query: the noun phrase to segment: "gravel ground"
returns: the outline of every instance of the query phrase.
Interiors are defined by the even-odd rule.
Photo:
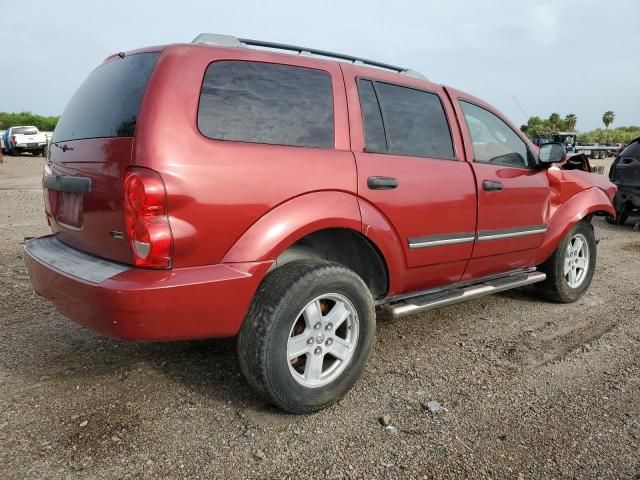
[[[47,233],[39,184],[42,158],[6,158],[0,166],[0,475],[5,479],[44,478],[470,478],[640,478],[640,240],[632,226],[612,227],[599,218],[594,221],[601,234],[597,272],[589,293],[574,305],[555,305],[536,299],[529,290],[513,291],[395,321],[379,319],[376,351],[357,387],[340,403],[311,416],[291,416],[269,408],[252,393],[240,374],[233,340],[162,343],[128,343],[108,340],[69,322],[46,301],[32,293],[23,263],[22,238]]]

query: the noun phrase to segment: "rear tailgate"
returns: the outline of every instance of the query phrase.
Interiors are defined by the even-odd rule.
[[[132,263],[132,254],[128,243],[120,233],[124,233],[123,200],[123,181],[124,171],[131,163],[132,138],[100,138],[67,142],[62,145],[56,143],[51,148],[49,160],[45,168],[45,203],[46,213],[53,230],[61,241],[80,250],[105,258],[126,263]],[[77,191],[64,184],[67,177],[78,180],[88,179],[89,191]],[[47,177],[51,177],[60,184],[59,190],[53,185],[46,189]]]
[[[123,183],[125,170],[135,162],[132,156],[135,129],[138,113],[149,78],[160,52],[144,52],[110,59],[93,71],[70,100],[54,132],[44,174],[46,215],[53,230],[61,241],[84,252],[119,262],[132,263],[133,257],[125,234],[123,208]]]

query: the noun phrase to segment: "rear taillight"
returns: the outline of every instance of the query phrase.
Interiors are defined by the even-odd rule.
[[[17,144],[16,140],[16,136],[14,135],[11,136],[12,142],[15,146],[16,142]]]
[[[155,268],[170,268],[173,238],[167,214],[167,196],[164,183],[158,173],[148,169],[140,168],[133,168],[126,171],[124,182],[124,214],[126,230],[134,256],[135,264],[142,267]]]

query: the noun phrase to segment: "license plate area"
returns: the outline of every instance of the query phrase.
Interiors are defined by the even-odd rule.
[[[67,192],[57,192],[57,211],[56,220],[58,224],[75,229],[81,229],[83,222],[83,194]]]

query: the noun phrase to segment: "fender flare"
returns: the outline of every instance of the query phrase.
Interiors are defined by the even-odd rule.
[[[403,272],[406,268],[406,263],[402,244],[396,231],[383,213],[370,203],[362,198],[358,198],[362,219],[362,234],[372,242],[378,249],[383,257],[387,267],[389,284],[387,295],[390,296],[401,292],[403,287],[403,280],[404,276]]]
[[[361,232],[361,219],[357,201],[354,195],[338,191],[322,191],[301,195],[276,206],[260,218],[240,237],[223,258],[222,263],[230,263],[264,261],[274,260],[287,248],[303,237],[316,231],[331,228],[344,228]]]
[[[388,271],[389,288],[388,295],[401,291],[404,263],[402,246],[391,224],[374,206],[350,193],[338,191],[319,191],[296,197],[277,206],[258,219],[235,243],[223,258],[222,263],[235,263],[273,261],[289,247],[305,236],[320,230],[335,228],[345,228],[360,233],[369,240],[380,253]]]
[[[593,187],[579,192],[561,206],[550,219],[544,239],[536,254],[535,261],[535,265],[539,265],[549,258],[560,242],[574,225],[589,215],[599,211],[604,211],[615,217],[615,211],[607,194],[601,189],[597,187]]]

